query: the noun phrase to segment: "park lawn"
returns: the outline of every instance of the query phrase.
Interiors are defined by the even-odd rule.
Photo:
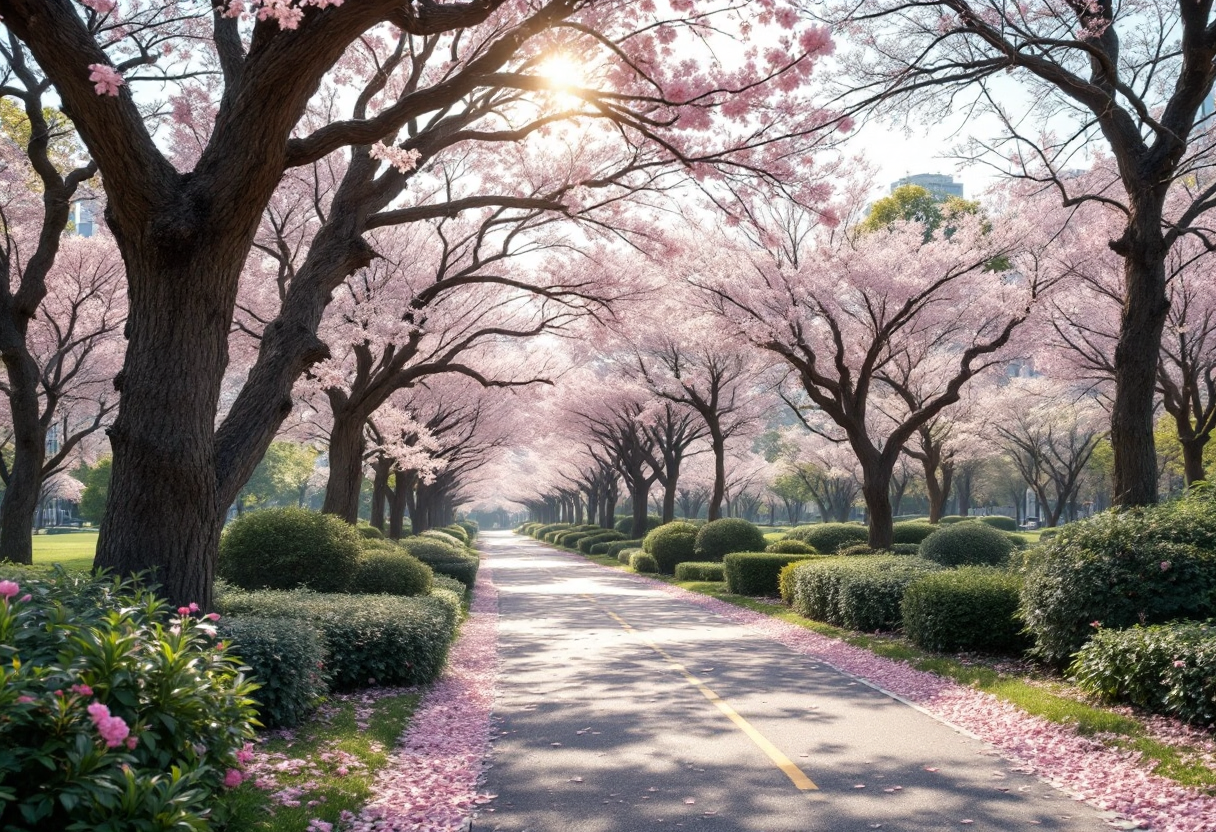
[[[92,567],[98,536],[96,532],[80,532],[75,533],[52,535],[34,535],[33,540],[33,560],[35,564],[43,565],[60,564],[70,570],[85,570]]]

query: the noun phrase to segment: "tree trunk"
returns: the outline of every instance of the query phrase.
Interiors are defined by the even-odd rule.
[[[938,523],[944,514],[946,504],[949,499],[952,483],[953,467],[951,463],[939,463],[936,457],[927,455],[923,462],[927,494],[929,503],[929,523]],[[938,471],[942,472],[940,477],[938,477]]]
[[[365,419],[362,414],[349,412],[334,404],[333,409],[334,420],[329,442],[329,457],[330,473],[322,510],[326,514],[333,514],[352,524],[357,523],[361,488],[363,480],[364,429]]]
[[[370,524],[383,532],[385,527],[385,510],[389,492],[389,487],[388,483],[392,467],[392,461],[388,459],[379,459],[374,466],[373,490],[371,504]]]
[[[862,460],[863,482],[862,489],[869,521],[869,532],[868,543],[871,548],[878,550],[890,549],[893,543],[893,515],[890,497],[890,483],[892,475],[893,464],[885,464],[880,457],[875,459]]]
[[[8,398],[13,432],[13,461],[0,507],[0,560],[32,565],[32,539],[34,516],[38,506],[42,483],[42,472],[45,456],[46,431],[40,418],[38,389],[39,377],[38,367],[24,346],[24,340],[10,349],[10,332],[4,331],[2,353],[10,390]]]
[[[664,486],[661,516],[663,524],[673,522],[675,514],[675,507],[677,491],[678,478],[669,471],[667,481]]]
[[[394,540],[398,540],[403,536],[404,528],[404,520],[408,502],[407,498],[411,488],[407,477],[397,474],[393,488],[389,490],[388,515],[388,537]]]
[[[708,511],[708,520],[712,521],[720,518],[725,494],[725,440],[722,434],[720,426],[715,418],[705,417],[709,427],[712,451],[714,458],[714,484],[710,499]]]
[[[632,539],[640,539],[646,536],[647,530],[647,510],[648,496],[650,483],[643,478],[635,478],[630,484],[630,493],[633,508],[632,525]]]
[[[1187,486],[1206,479],[1206,474],[1203,457],[1205,447],[1209,439],[1208,435],[1199,435],[1191,438],[1184,439],[1180,437],[1185,481]],[[2,551],[0,551],[0,559],[2,559]]]

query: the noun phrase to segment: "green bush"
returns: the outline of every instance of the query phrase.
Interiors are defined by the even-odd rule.
[[[385,536],[381,529],[370,525],[357,525],[355,528],[357,534],[362,538],[368,540],[384,540]]]
[[[360,537],[353,527],[334,516],[298,508],[273,508],[246,513],[229,524],[221,539],[217,575],[237,586],[250,589],[262,588],[289,589],[301,587],[343,592],[355,575],[360,555]]]
[[[451,604],[433,596],[404,597],[385,595],[367,595],[356,598],[346,594],[320,594],[305,590],[287,591],[252,591],[230,590],[217,595],[217,607],[226,615],[289,618],[306,620],[321,633],[326,647],[331,684],[335,689],[346,690],[381,684],[413,685],[432,681],[442,669],[457,624],[457,614]]]
[[[844,546],[836,551],[836,556],[865,556],[879,553],[865,543]]]
[[[632,532],[633,520],[631,516],[618,516],[614,524],[614,530],[628,536]],[[648,532],[656,528],[662,524],[662,519],[655,515],[648,515],[646,522],[646,531]]]
[[[409,553],[427,565],[437,574],[445,575],[459,580],[467,587],[471,589],[474,583],[479,566],[479,558],[464,548],[431,537],[407,537],[401,539],[400,544]]]
[[[955,515],[947,515],[939,519],[939,525],[950,525],[966,521],[974,519],[969,516]]]
[[[570,524],[560,523],[553,524],[541,525],[535,528],[531,534],[538,539],[543,540],[547,539],[547,535],[556,531],[566,530],[570,528]]]
[[[676,564],[674,574],[677,581],[694,581],[717,582],[724,581],[724,564],[717,562],[700,562],[687,561]]]
[[[624,550],[636,548],[641,548],[643,544],[643,540],[625,540],[609,543],[605,553],[610,557],[616,557]]]
[[[1018,527],[1016,521],[1012,518],[1001,515],[990,515],[976,518],[979,521],[999,530],[1007,532],[1018,532]]]
[[[925,521],[907,521],[893,523],[893,544],[919,544],[931,534],[938,530],[938,526]]]
[[[611,541],[607,541],[591,544],[589,554],[602,556],[607,554]]]
[[[1094,623],[1106,629],[1122,629],[1139,623],[1151,625],[1182,619],[1203,619],[1216,614],[1216,504],[1206,489],[1172,502],[1142,509],[1104,512],[1087,521],[1068,524],[1055,537],[1030,550],[1021,614],[1036,641],[1035,654],[1048,662],[1063,665],[1095,633]]]
[[[694,560],[698,528],[690,523],[678,521],[656,527],[647,534],[642,543],[642,550],[654,557],[659,571],[665,574],[672,574],[678,563]]]
[[[211,622],[183,607],[177,612],[151,592],[128,582],[103,580],[59,569],[3,585],[0,603],[0,825],[7,832],[40,832],[44,830],[136,830],[203,829],[224,819],[212,815],[216,795],[229,777],[239,778],[254,730],[253,684],[238,671],[239,663],[218,640]]]
[[[790,578],[793,582],[793,606],[798,613],[812,619],[860,631],[892,630],[900,625],[900,604],[905,588],[918,578],[940,569],[937,564],[917,558],[895,555],[874,555],[870,556],[819,558],[802,562],[794,565]]]
[[[418,536],[439,540],[464,549],[464,541],[449,532],[437,529],[427,529]]]
[[[458,520],[455,524],[464,530],[466,534],[466,542],[470,544],[475,541],[479,533],[479,525],[475,521],[469,520]]]
[[[1004,533],[984,523],[970,521],[946,526],[933,533],[920,544],[920,557],[948,566],[979,565],[1001,566],[1007,563],[1014,545]]]
[[[899,555],[919,555],[920,549],[919,544],[907,543],[894,543],[891,548],[891,553]]]
[[[616,541],[624,539],[624,535],[614,531],[608,530],[601,530],[592,533],[578,541],[577,548],[585,554],[592,554],[592,547],[598,544],[605,544]]]
[[[725,518],[709,522],[699,528],[696,535],[695,552],[699,560],[720,561],[727,554],[735,552],[758,552],[763,550],[767,543],[758,527],[748,521],[737,518]]]
[[[825,554],[835,554],[837,550],[846,546],[868,542],[868,531],[866,527],[851,523],[821,523],[817,524],[799,526],[791,530],[787,535],[787,539],[799,540],[812,546],[819,552]]]
[[[444,589],[450,591],[462,600],[466,597],[468,591],[466,585],[462,582],[449,576],[436,574],[432,579],[432,594],[435,590]]]
[[[464,528],[458,525],[448,525],[437,529],[437,531],[447,534],[455,539],[463,546],[467,546],[470,540],[470,537]]]
[[[796,586],[794,572],[794,568],[802,561],[793,561],[785,566],[779,571],[778,578],[778,588],[780,597],[785,604],[793,606]]]
[[[802,541],[790,539],[783,539],[770,544],[765,547],[765,551],[772,553],[795,554],[814,555],[819,554],[813,546]]]
[[[774,596],[779,594],[778,578],[782,569],[790,563],[806,560],[809,556],[804,554],[789,554],[760,552],[729,553],[723,559],[725,579],[729,592],[739,595],[752,596]]]
[[[918,646],[935,651],[977,650],[998,652],[1021,649],[1029,645],[1017,616],[1021,579],[1016,573],[991,567],[969,566],[925,575],[909,585],[903,595],[901,610],[904,633]]]
[[[252,698],[257,702],[258,720],[267,728],[294,727],[310,714],[328,690],[325,673],[325,650],[322,635],[308,622],[300,619],[228,616],[219,621],[218,630],[220,635],[231,642],[231,650],[251,671],[253,679],[259,686]]]
[[[1133,627],[1125,630],[1100,629],[1078,652],[1068,672],[1083,690],[1109,701],[1125,702],[1158,713],[1169,715],[1197,725],[1212,726],[1216,721],[1216,620]]]
[[[365,552],[359,562],[355,576],[348,588],[349,592],[363,594],[386,594],[408,596],[429,594],[432,586],[433,571],[430,567],[398,546],[396,551],[377,551]]]
[[[643,573],[658,573],[658,566],[654,557],[642,551],[632,553],[629,564],[636,572]]]
[[[627,565],[631,562],[632,555],[642,550],[634,547],[629,549],[624,549],[619,552],[617,556],[618,562]]]

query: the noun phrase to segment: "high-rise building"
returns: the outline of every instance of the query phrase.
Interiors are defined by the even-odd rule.
[[[72,229],[75,234],[82,237],[92,237],[94,233],[94,216],[97,200],[92,197],[83,197],[71,201],[71,217]]]
[[[956,183],[951,175],[923,173],[906,176],[892,183],[889,190],[893,191],[899,187],[906,185],[915,185],[923,188],[943,200],[949,197],[964,198],[963,183]]]

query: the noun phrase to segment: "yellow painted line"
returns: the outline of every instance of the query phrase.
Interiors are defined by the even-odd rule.
[[[674,667],[765,753],[776,766],[790,779],[794,786],[800,790],[818,790],[817,785],[795,764],[753,726],[728,703],[654,641],[638,631],[613,611],[605,609],[606,613],[629,633],[637,635],[650,647]],[[588,596],[583,596],[588,598],[598,605],[598,601]]]

